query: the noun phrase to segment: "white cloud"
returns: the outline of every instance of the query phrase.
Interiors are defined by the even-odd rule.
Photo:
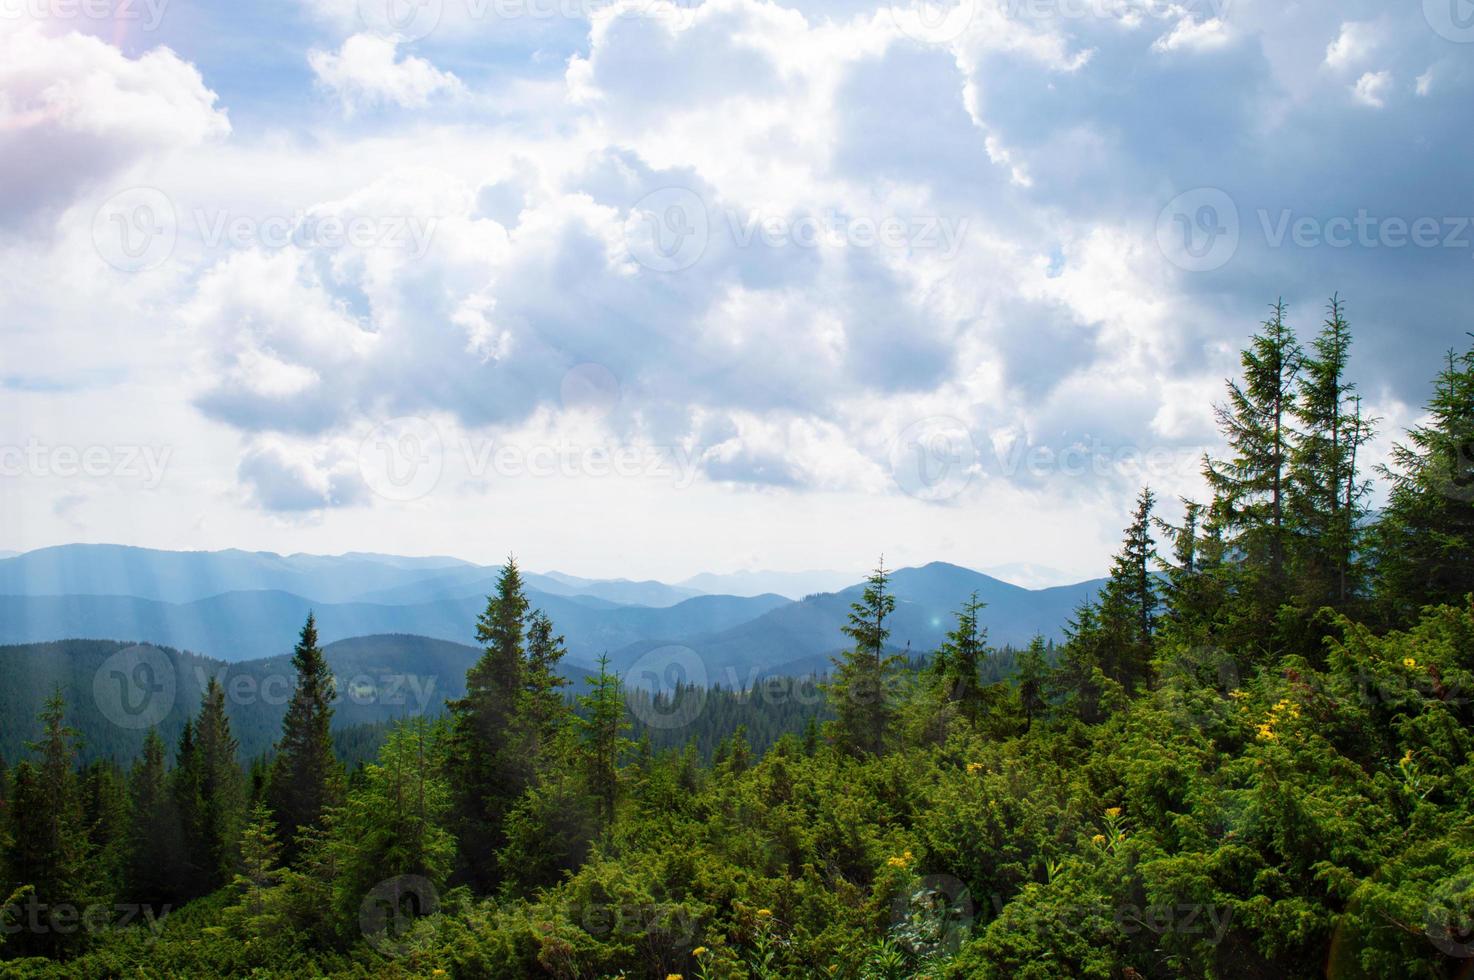
[[[52,214],[86,187],[115,176],[145,157],[222,138],[231,130],[225,114],[215,108],[216,95],[205,86],[198,71],[167,48],[157,48],[133,60],[98,39],[78,34],[50,35],[37,23],[0,17],[0,159],[6,160],[4,181],[0,181],[0,220],[7,224]]]
[[[1159,52],[1171,52],[1180,50],[1203,51],[1219,48],[1232,41],[1232,33],[1225,21],[1215,17],[1200,22],[1185,16],[1166,34],[1158,38],[1153,44],[1153,50]]]
[[[1364,105],[1375,108],[1383,108],[1394,84],[1390,71],[1384,71],[1364,73],[1351,88],[1356,101]]]
[[[1342,24],[1340,32],[1336,39],[1327,46],[1325,57],[1325,65],[1333,69],[1346,69],[1354,67],[1362,62],[1377,48],[1379,41],[1376,25],[1369,22],[1347,22]]]
[[[408,108],[424,107],[437,95],[454,95],[465,91],[461,81],[452,74],[440,71],[424,59],[407,55],[396,61],[398,43],[392,39],[361,33],[348,37],[336,53],[315,49],[308,53],[308,61],[319,83],[338,97],[347,112],[383,104],[390,104]]]

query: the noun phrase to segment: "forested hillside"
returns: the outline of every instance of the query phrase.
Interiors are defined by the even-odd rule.
[[[393,725],[371,765],[347,767],[332,739],[344,707],[311,617],[301,626],[271,759],[245,770],[229,693],[211,680],[191,691],[178,728],[141,729],[130,765],[79,765],[78,720],[103,707],[86,679],[57,677],[28,750],[4,771],[5,970],[15,976],[848,977],[1469,977],[1474,954],[1474,346],[1452,352],[1436,370],[1424,424],[1400,434],[1390,469],[1368,473],[1365,449],[1375,430],[1348,378],[1351,333],[1335,300],[1320,328],[1302,342],[1277,306],[1249,343],[1217,413],[1228,454],[1202,463],[1212,496],[1165,520],[1152,489],[1142,488],[1107,581],[1073,613],[1066,642],[1001,652],[990,639],[990,605],[978,594],[952,611],[937,647],[902,657],[891,628],[906,613],[883,561],[852,595],[823,678],[771,677],[755,691],[715,692],[689,684],[700,646],[653,664],[648,687],[603,665],[579,691],[567,685],[563,637],[509,559],[472,628],[481,648],[441,717]],[[157,680],[123,671],[123,695]],[[1375,480],[1387,504],[1369,514]]]

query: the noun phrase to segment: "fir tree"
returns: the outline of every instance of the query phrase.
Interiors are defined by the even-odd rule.
[[[178,883],[182,870],[177,813],[171,793],[165,759],[165,746],[156,729],[152,727],[146,735],[141,756],[134,764],[129,779],[132,816],[129,838],[129,853],[126,878],[129,892],[134,901],[157,907],[179,898]]]
[[[612,824],[619,791],[619,760],[629,741],[622,736],[628,727],[620,677],[608,671],[608,656],[601,656],[598,662],[598,673],[592,681],[589,692],[578,699],[583,711],[578,719],[582,735],[581,751],[588,788],[597,802],[600,823],[607,828]]]
[[[1240,611],[1245,642],[1262,647],[1271,640],[1269,627],[1287,593],[1288,492],[1290,485],[1290,454],[1294,441],[1295,382],[1302,363],[1302,352],[1285,318],[1285,305],[1279,301],[1241,356],[1243,381],[1228,381],[1228,403],[1215,408],[1218,424],[1232,454],[1228,460],[1204,459],[1204,475],[1214,495],[1210,518],[1220,529],[1242,572],[1242,593],[1248,601]]]
[[[962,715],[976,730],[981,728],[985,711],[985,693],[981,680],[982,665],[989,652],[986,641],[988,631],[981,625],[980,613],[986,606],[974,591],[956,614],[956,625],[948,634],[936,657],[947,698],[957,705]]]
[[[1361,589],[1359,537],[1371,484],[1357,476],[1358,453],[1372,437],[1371,423],[1362,417],[1354,385],[1346,377],[1351,337],[1341,301],[1333,295],[1322,330],[1303,360],[1294,412],[1299,424],[1291,455],[1289,507],[1295,530],[1294,578],[1297,592],[1311,608],[1326,604],[1342,610]]]
[[[852,648],[834,662],[836,669],[825,690],[836,715],[833,727],[835,741],[843,750],[855,755],[879,755],[885,750],[895,716],[889,686],[895,669],[902,659],[899,655],[887,655],[884,648],[890,633],[886,621],[895,609],[895,597],[888,593],[889,574],[882,560],[868,578],[860,601],[852,604],[848,623],[841,631],[853,641]]]
[[[297,683],[286,712],[267,794],[277,821],[278,833],[289,863],[297,856],[296,838],[304,828],[319,827],[325,810],[341,801],[343,775],[333,752],[330,729],[336,685],[318,643],[314,617],[309,613],[292,658]]]
[[[1394,445],[1390,466],[1379,468],[1391,482],[1388,500],[1376,533],[1376,595],[1386,618],[1395,625],[1410,623],[1422,605],[1459,602],[1474,590],[1474,346],[1459,354],[1449,351],[1427,408],[1428,422],[1408,430],[1405,441]]]
[[[452,721],[452,745],[449,759],[455,796],[455,824],[463,868],[473,882],[486,891],[497,881],[496,854],[502,845],[503,821],[508,810],[524,789],[530,777],[529,766],[516,732],[515,718],[528,693],[524,687],[524,628],[529,606],[515,559],[509,556],[498,578],[497,588],[477,621],[476,636],[483,647],[483,654],[467,673],[466,696],[449,704]]]
[[[198,835],[199,852],[192,856],[192,863],[201,868],[205,890],[212,891],[229,881],[236,864],[235,849],[244,812],[245,790],[237,760],[238,744],[232,733],[225,709],[224,690],[213,675],[208,680],[200,712],[195,724],[195,735],[199,757],[199,782],[200,804]]]

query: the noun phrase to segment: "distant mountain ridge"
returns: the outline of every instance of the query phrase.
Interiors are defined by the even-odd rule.
[[[405,558],[365,553],[322,556],[240,551],[173,552],[108,545],[67,545],[0,560],[0,643],[40,643],[73,638],[151,642],[235,663],[289,652],[307,612],[315,612],[323,643],[380,634],[401,634],[468,644],[500,570],[450,558]],[[702,595],[694,585],[746,588],[788,573],[749,572],[695,577],[680,585],[649,581],[587,579],[555,571],[523,574],[531,603],[547,612],[567,642],[571,662],[589,665],[606,652],[620,671],[662,646],[693,650],[715,679],[732,684],[731,673],[823,671],[844,641],[841,629],[863,586],[854,582],[795,601],[775,592],[746,595]],[[1023,645],[1036,635],[1058,640],[1074,608],[1097,593],[1101,580],[1033,591],[960,566],[937,562],[893,572],[892,587],[899,604],[890,624],[894,648],[920,655],[934,651],[953,622],[953,613],[974,590],[987,605],[983,618],[994,644]],[[785,586],[817,584],[833,572],[792,573]]]

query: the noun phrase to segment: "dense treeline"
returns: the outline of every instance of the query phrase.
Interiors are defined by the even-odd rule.
[[[40,739],[4,781],[8,926],[4,951],[18,975],[155,974],[756,977],[1462,976],[1474,959],[1474,351],[1449,354],[1436,380],[1427,422],[1401,441],[1391,463],[1389,504],[1373,520],[1363,451],[1374,430],[1347,375],[1351,333],[1335,299],[1320,331],[1302,348],[1278,305],[1248,347],[1218,415],[1230,454],[1203,460],[1212,499],[1182,502],[1180,523],[1164,521],[1150,488],[1139,494],[1106,588],[1077,614],[1058,652],[1039,642],[1003,660],[987,641],[985,605],[965,602],[944,645],[922,663],[903,660],[887,642],[895,602],[883,563],[873,572],[844,632],[850,644],[822,685],[823,707],[810,697],[753,741],[752,692],[629,693],[604,666],[572,705],[557,670],[564,646],[547,618],[529,607],[511,559],[476,628],[484,653],[442,721],[413,720],[388,730],[374,762],[348,773],[332,749],[331,685],[309,620],[293,658],[298,679],[271,764],[240,772],[217,688],[208,687],[172,751],[153,733],[129,774],[102,762],[79,769],[62,697],[46,702]],[[710,764],[679,720],[712,711],[734,727],[710,749]],[[123,901],[149,910],[142,924],[77,928],[78,910],[97,904],[116,920]]]

